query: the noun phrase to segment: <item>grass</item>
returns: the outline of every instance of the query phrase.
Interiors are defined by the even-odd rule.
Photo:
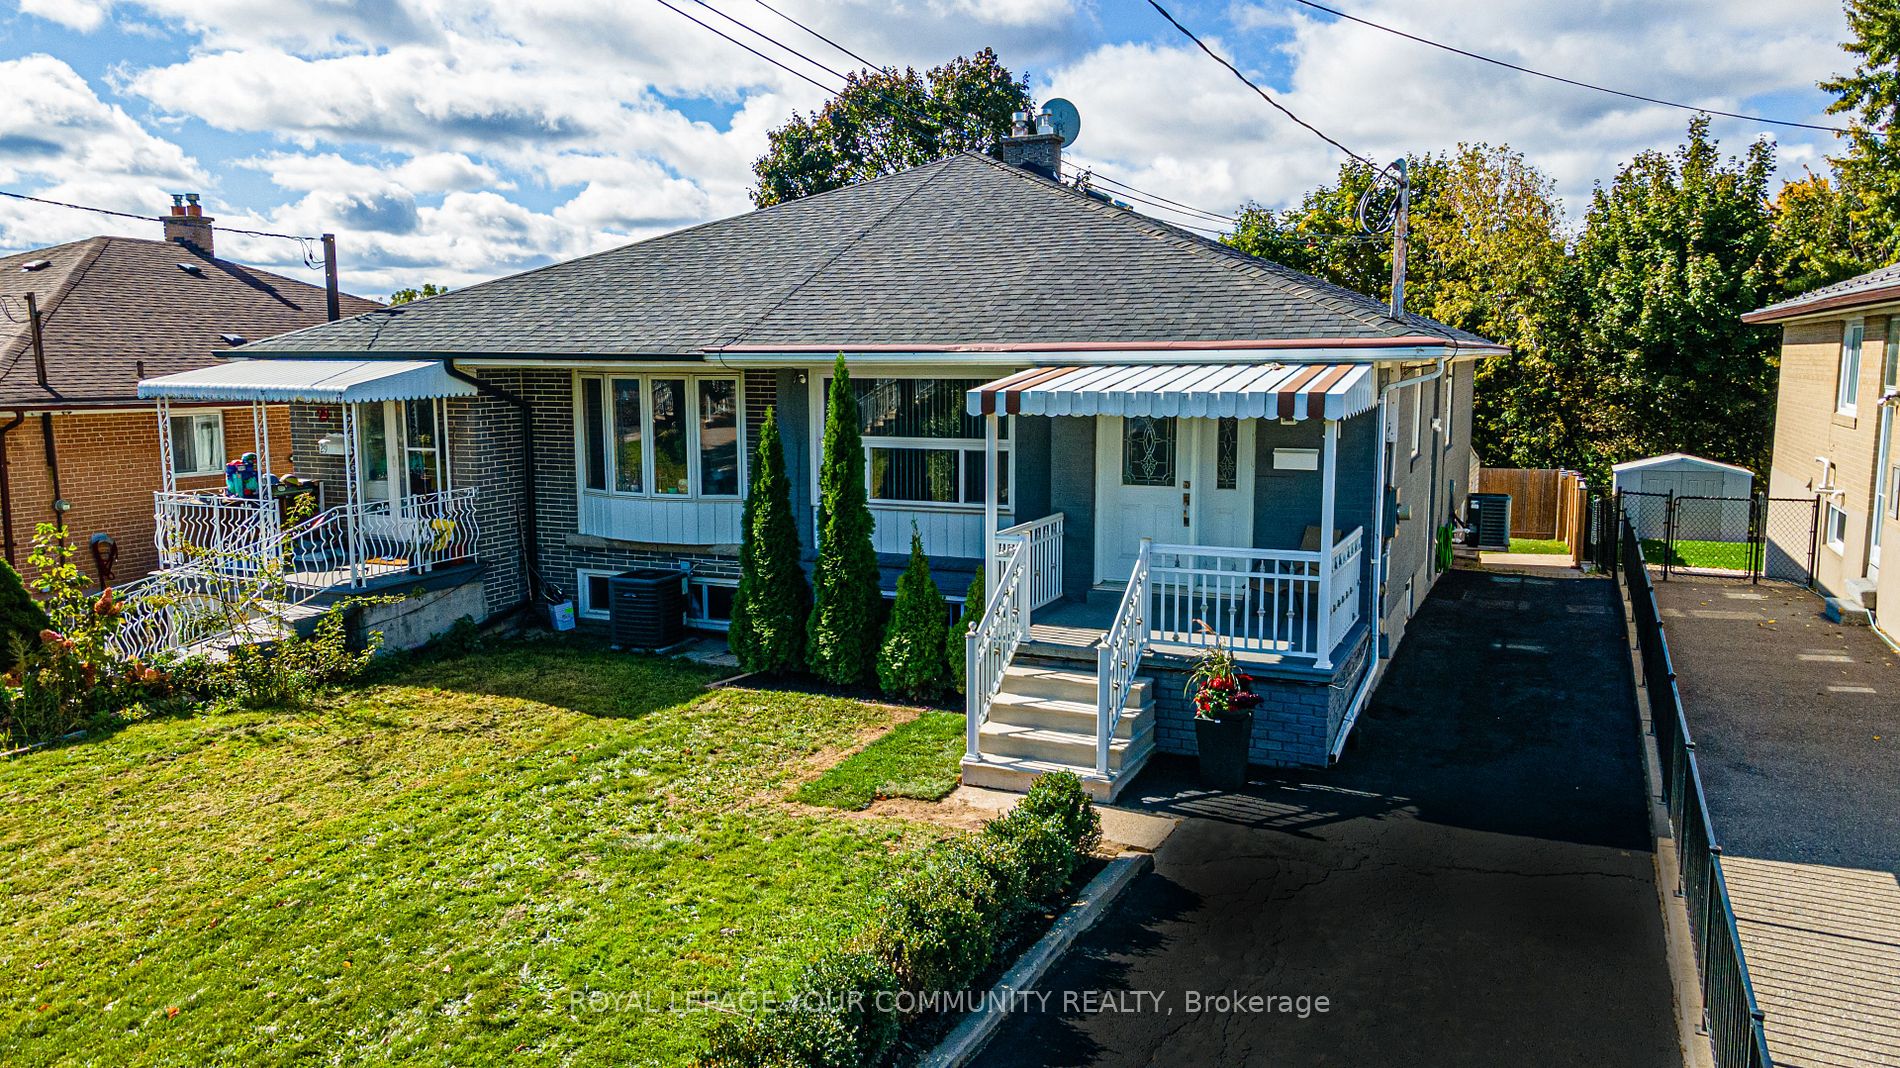
[[[1562,539],[1535,539],[1515,538],[1510,539],[1508,551],[1512,553],[1550,555],[1567,555],[1571,552],[1568,544]]]
[[[1741,571],[1751,570],[1755,560],[1754,545],[1744,541],[1714,541],[1677,539],[1673,544],[1674,552],[1669,561],[1671,566]],[[1641,543],[1645,561],[1654,565],[1661,565],[1666,550],[1665,541],[1658,539],[1644,539]]]
[[[960,713],[926,712],[894,729],[797,790],[794,799],[810,804],[842,809],[862,810],[878,799],[890,797],[934,801],[945,797],[957,787],[965,744],[965,717]]]
[[[896,711],[860,701],[729,689],[704,694],[707,673],[681,663],[538,642],[402,669],[315,712],[211,714],[138,723],[103,738],[0,763],[0,1063],[121,1065],[460,1064],[678,1064],[695,1054],[715,1013],[683,1004],[683,992],[782,991],[804,959],[860,927],[873,894],[903,862],[903,852],[944,833],[912,823],[798,812],[777,800],[813,754],[889,725]]]

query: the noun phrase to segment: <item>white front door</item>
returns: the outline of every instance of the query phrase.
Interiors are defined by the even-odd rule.
[[[1251,421],[1195,418],[1104,416],[1097,421],[1095,530],[1095,582],[1113,584],[1127,582],[1144,536],[1164,544],[1251,547],[1253,520],[1253,463],[1254,428]]]

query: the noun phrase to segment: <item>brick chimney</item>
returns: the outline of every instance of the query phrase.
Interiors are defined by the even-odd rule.
[[[1020,167],[1054,181],[1061,181],[1061,160],[1062,136],[1055,131],[1053,117],[1046,109],[1038,113],[1020,112],[1014,113],[1012,134],[999,142],[1003,161],[1010,165]]]
[[[214,219],[202,214],[199,193],[173,194],[173,204],[163,222],[163,235],[165,240],[190,246],[208,257],[214,255]]]

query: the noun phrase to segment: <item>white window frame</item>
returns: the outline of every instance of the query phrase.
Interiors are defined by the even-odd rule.
[[[689,576],[687,590],[686,624],[697,629],[722,631],[729,630],[730,619],[721,620],[712,618],[707,612],[710,596],[707,590],[715,588],[737,589],[738,580],[721,576],[703,576],[695,574]]]
[[[1857,414],[1858,387],[1865,336],[1865,322],[1859,317],[1847,320],[1843,328],[1843,336],[1837,375],[1837,414],[1852,417]]]
[[[170,429],[173,455],[170,459],[175,465],[178,442],[181,436],[178,423],[185,422],[187,426],[183,439],[190,441],[195,451],[198,442],[197,429],[199,424],[207,422],[215,424],[217,431],[217,445],[208,460],[211,466],[192,470],[188,470],[174,467],[174,477],[194,477],[224,474],[225,468],[225,440],[223,410],[176,412],[168,416],[172,422]],[[200,462],[207,462],[206,458],[200,458]]]
[[[589,580],[595,578],[608,578],[625,572],[626,568],[617,569],[588,568],[584,567],[576,570],[576,587],[575,604],[577,617],[592,620],[606,621],[610,618],[609,605],[595,606],[592,602]]]
[[[984,512],[984,502],[940,502],[879,498],[872,495],[872,449],[877,448],[898,448],[952,450],[958,452],[958,467],[955,482],[961,493],[965,472],[963,465],[971,451],[984,455],[985,438],[934,438],[899,436],[861,435],[867,504],[874,509],[909,509],[972,514]],[[822,469],[823,428],[832,376],[827,373],[814,373],[812,377],[812,490],[814,502],[819,498],[819,480]],[[1006,415],[1000,417],[997,451],[1006,468],[1006,481],[1013,499],[999,502],[999,515],[1014,515],[1013,498],[1017,485],[1013,429],[1007,429],[1014,420]],[[967,373],[899,373],[853,369],[852,379],[895,379],[936,380],[981,378]]]
[[[1824,516],[1824,542],[1831,551],[1844,555],[1845,547],[1845,534],[1848,526],[1849,518],[1847,511],[1839,505],[1831,501],[1826,504]]]
[[[576,372],[572,384],[574,463],[577,492],[582,494],[623,499],[729,502],[743,500],[748,484],[749,469],[747,416],[744,375],[729,372],[714,374],[645,369],[637,371]],[[737,444],[737,490],[731,494],[706,494],[701,487],[700,384],[708,380],[724,380],[734,385]],[[688,493],[657,493],[654,470],[652,380],[684,380],[686,397],[685,423],[691,436],[688,445]],[[617,490],[617,452],[614,443],[613,384],[617,381],[638,381],[641,399],[642,468],[639,492]],[[586,380],[599,382],[603,399],[602,416],[605,441],[603,489],[587,486],[587,431],[584,392]]]
[[[1882,386],[1883,395],[1888,391],[1900,386],[1900,312],[1887,318],[1883,359]]]

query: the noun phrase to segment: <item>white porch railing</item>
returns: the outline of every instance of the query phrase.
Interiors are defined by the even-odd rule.
[[[1153,547],[1150,539],[1143,538],[1122,599],[1098,649],[1098,699],[1096,770],[1102,776],[1108,776],[1111,746],[1151,634],[1147,621],[1150,599],[1151,562]]]
[[[144,659],[197,646],[228,645],[281,637],[279,613],[338,586],[357,587],[370,579],[398,573],[421,573],[445,562],[475,559],[478,534],[475,489],[467,488],[407,497],[395,508],[385,501],[332,507],[279,530],[275,503],[206,494],[158,493],[158,546],[167,568],[118,589],[124,613],[112,646],[120,655]]]
[[[1362,567],[1364,528],[1356,528],[1334,545],[1331,551],[1330,604],[1328,608],[1328,644],[1335,649],[1360,619],[1360,578]]]
[[[995,538],[1001,563],[1000,573],[982,615],[966,634],[966,753],[972,760],[979,758],[979,735],[993,699],[1000,690],[1007,668],[1028,631],[1031,614],[1027,540],[1020,535],[999,535]]]
[[[1154,644],[1206,648],[1217,638],[1234,651],[1269,652],[1321,660],[1348,632],[1357,619],[1363,533],[1356,529],[1328,551],[1300,551],[1155,544],[1150,579],[1154,604],[1152,638]],[[1321,611],[1322,568],[1328,568],[1329,602]]]
[[[1028,580],[1030,587],[1030,608],[1036,610],[1063,597],[1064,578],[1063,563],[1065,515],[1059,512],[1052,515],[1018,524],[1000,531],[1000,536],[1020,536],[1025,542],[1028,552]]]

